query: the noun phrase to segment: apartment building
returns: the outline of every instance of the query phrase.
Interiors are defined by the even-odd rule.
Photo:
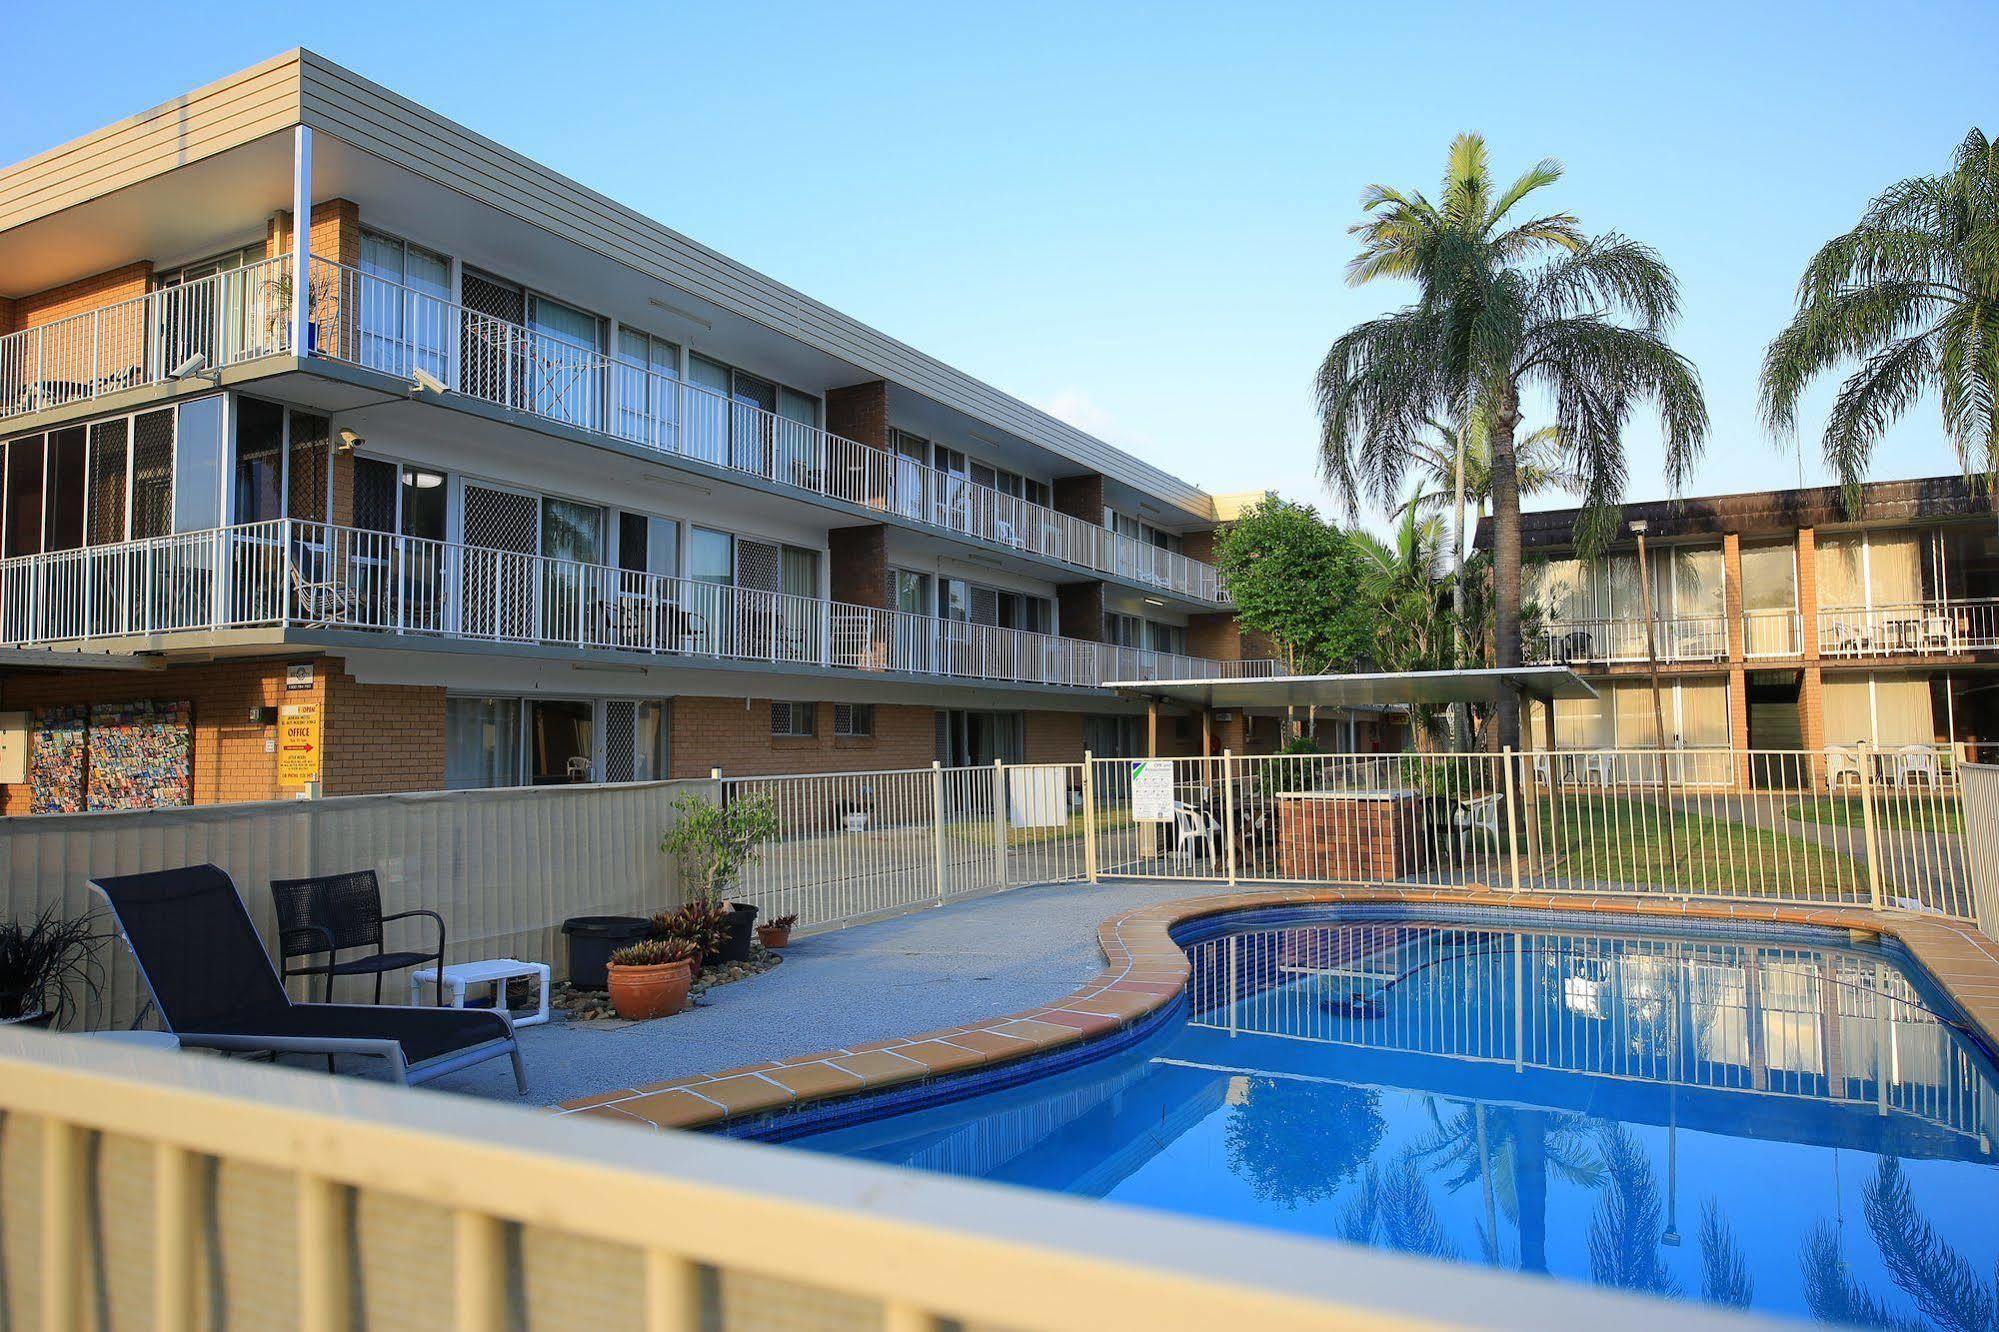
[[[1141,720],[1105,681],[1266,673],[1211,565],[1212,496],[309,52],[294,51],[0,172],[0,813],[679,775],[885,768],[1137,752]],[[1213,727],[1170,723],[1159,746],[1252,745],[1243,717]]]
[[[1970,757],[1999,739],[1999,535],[1991,500],[1959,476],[1869,483],[1856,512],[1846,512],[1837,488],[1810,488],[1626,505],[1619,537],[1599,559],[1579,560],[1572,549],[1576,509],[1523,514],[1529,661],[1570,664],[1597,688],[1599,699],[1559,703],[1551,717],[1537,710],[1530,720],[1532,743],[1571,750],[1670,748],[1690,751],[1682,767],[1688,781],[1761,783],[1798,767],[1748,761],[1751,751],[1848,749],[1864,742],[1880,753],[1876,771],[1891,779],[1928,762],[1919,751]],[[1643,531],[1653,625],[1649,646],[1637,541]],[[1657,724],[1649,678],[1655,654],[1662,686]]]

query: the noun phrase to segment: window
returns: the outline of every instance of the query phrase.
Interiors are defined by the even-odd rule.
[[[675,429],[678,417],[677,391],[681,348],[676,344],[635,329],[620,327],[615,351],[617,408],[616,433],[623,437],[668,450],[675,449]]]
[[[810,737],[816,735],[816,704],[808,702],[774,701],[771,705],[770,733],[775,737]]]
[[[619,518],[618,566],[623,570],[672,577],[679,573],[679,526],[678,521],[625,511]]]
[[[43,520],[43,475],[46,452],[46,436],[36,435],[12,440],[7,444],[5,466],[5,538],[3,554],[9,557],[36,554],[41,551]]]
[[[585,426],[596,424],[594,400],[599,380],[592,364],[598,350],[599,333],[596,315],[543,296],[527,295],[527,325],[537,337],[526,367],[533,391],[528,410],[559,420]]]
[[[837,737],[861,738],[874,736],[874,706],[868,703],[846,704],[835,703],[833,711],[833,734]]]
[[[178,410],[178,423],[173,456],[173,531],[178,532],[204,531],[222,525],[222,489],[224,399],[218,395],[183,404]]]
[[[364,276],[358,291],[360,346],[363,364],[405,377],[419,369],[446,383],[448,339],[457,319],[447,317],[452,291],[450,260],[399,239],[363,229],[358,267]]]
[[[245,397],[237,402],[234,522],[255,523],[282,518],[284,410],[281,406]]]
[[[734,581],[734,540],[730,533],[698,527],[690,529],[688,553],[688,576],[695,581],[730,587]]]
[[[895,596],[894,609],[909,614],[927,616],[931,611],[928,593],[929,575],[906,570],[897,569],[892,571]]]
[[[456,790],[514,786],[520,784],[521,731],[521,701],[516,698],[485,698],[449,697],[446,701],[446,788]]]
[[[1186,629],[1182,626],[1147,620],[1144,626],[1146,647],[1152,651],[1184,655],[1186,650]]]
[[[1140,645],[1141,621],[1134,616],[1112,613],[1106,613],[1105,618],[1105,641],[1116,646],[1136,648]]]
[[[527,707],[530,736],[530,783],[536,786],[596,781],[596,769],[593,761],[594,709],[589,701],[553,699],[531,699]]]

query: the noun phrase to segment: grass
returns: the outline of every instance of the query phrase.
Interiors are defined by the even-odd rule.
[[[1962,831],[1961,817],[1954,801],[1930,796],[1926,789],[1912,799],[1884,793],[1874,799],[1874,815],[1877,828],[1902,831],[1958,833]],[[1864,821],[1859,796],[1821,796],[1795,802],[1786,809],[1786,816],[1794,821],[1844,827],[1860,827]]]
[[[1540,823],[1549,870],[1558,877],[1673,890],[1724,890],[1750,895],[1800,894],[1823,899],[1866,890],[1865,868],[1849,857],[1801,837],[1706,814],[1666,809],[1654,802],[1631,797],[1565,794],[1560,801],[1540,805]]]

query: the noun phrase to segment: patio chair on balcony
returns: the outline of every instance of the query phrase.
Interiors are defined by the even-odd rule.
[[[1948,652],[1955,649],[1957,636],[1955,623],[1949,615],[1933,610],[1922,617],[1919,632],[1919,645],[1923,650]]]
[[[384,914],[376,871],[371,869],[342,874],[272,881],[271,888],[278,922],[282,977],[322,976],[322,1001],[331,1002],[331,984],[336,977],[374,976],[374,1003],[381,1003],[383,978],[388,973],[428,964],[438,969],[437,1003],[444,1004],[442,975],[447,931],[439,913],[420,909]],[[386,951],[385,924],[426,916],[436,925],[435,949]],[[339,953],[370,949],[341,961]],[[324,953],[325,962],[311,961]]]
[[[286,562],[295,614],[308,628],[355,621],[361,602],[356,590],[332,572],[324,551],[301,550],[300,557]],[[304,567],[307,563],[315,565],[318,571],[309,577]]]
[[[492,1010],[292,1002],[229,875],[212,863],[91,881],[91,887],[107,899],[163,1023],[182,1046],[265,1054],[358,1055],[384,1059],[395,1081],[412,1085],[501,1056],[510,1058],[519,1092],[526,1093],[525,1070],[510,1018]]]

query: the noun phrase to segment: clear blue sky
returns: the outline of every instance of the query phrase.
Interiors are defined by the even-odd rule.
[[[152,7],[14,0],[5,29],[17,59],[0,85],[0,160],[14,161],[295,45],[308,46],[815,296],[1219,492],[1273,487],[1319,500],[1310,381],[1317,359],[1340,330],[1409,298],[1393,284],[1351,290],[1342,281],[1360,189],[1372,180],[1433,191],[1452,134],[1482,130],[1507,175],[1548,154],[1569,168],[1549,195],[1594,230],[1617,229],[1658,247],[1683,280],[1685,313],[1676,341],[1702,371],[1715,428],[1695,488],[1715,492],[1795,483],[1797,464],[1756,423],[1755,376],[1763,344],[1789,313],[1794,281],[1813,248],[1851,224],[1870,195],[1901,176],[1939,170],[1970,125],[1998,132],[1999,7],[1969,4],[1396,5],[525,5],[508,3],[202,7],[199,17],[160,21]],[[1925,402],[1875,461],[1881,477],[1955,471]],[[1633,500],[1662,493],[1653,428],[1645,421],[1631,436]],[[1808,404],[1813,446],[1827,394]]]

